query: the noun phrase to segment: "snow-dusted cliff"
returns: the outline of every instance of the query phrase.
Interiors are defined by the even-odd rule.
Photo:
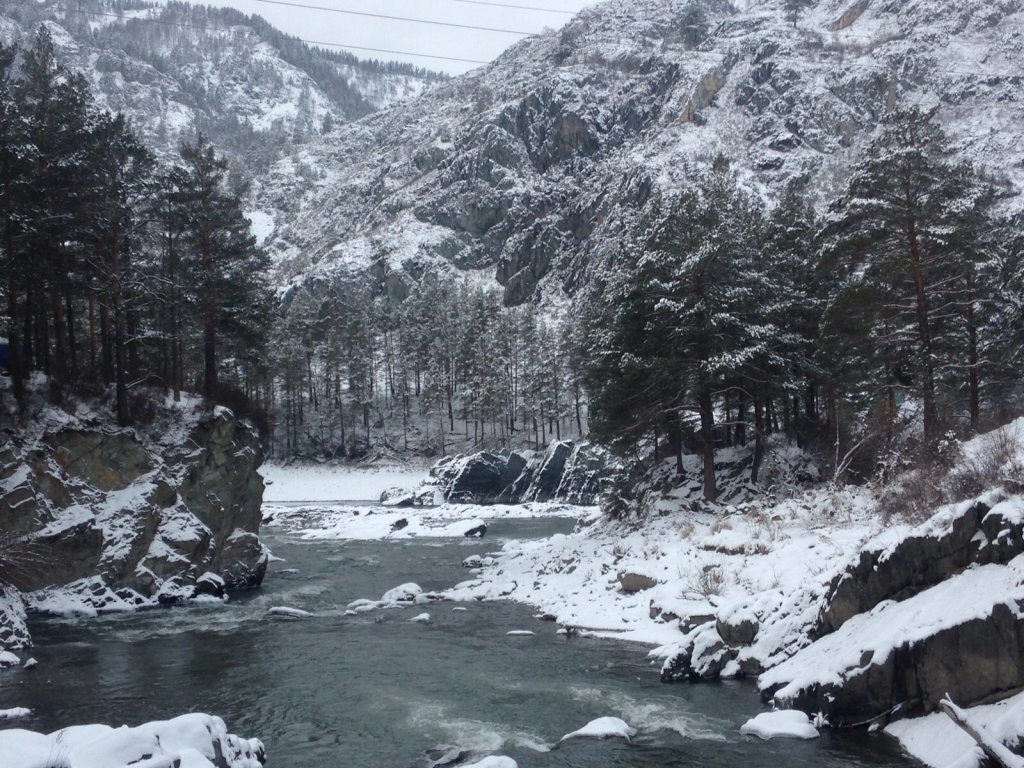
[[[1015,194],[1024,182],[1024,149],[1019,127],[1024,111],[1020,90],[1024,2],[810,0],[799,14],[788,13],[783,0],[770,0],[741,11],[723,0],[613,0],[583,12],[560,32],[526,39],[489,66],[432,89],[419,98],[347,125],[279,162],[262,181],[259,205],[277,213],[280,226],[271,244],[284,278],[371,266],[412,281],[429,268],[474,269],[506,286],[508,301],[517,303],[547,285],[549,293],[575,289],[653,192],[685,187],[720,152],[728,157],[748,185],[770,199],[793,182],[820,204],[836,194],[887,109],[897,104],[938,105],[940,120],[959,148]]]

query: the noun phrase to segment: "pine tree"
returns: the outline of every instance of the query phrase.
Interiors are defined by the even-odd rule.
[[[78,371],[73,294],[84,277],[74,248],[79,241],[83,197],[89,190],[87,154],[89,130],[93,114],[91,98],[83,76],[73,73],[57,61],[54,43],[46,27],[40,27],[32,44],[22,56],[20,77],[14,88],[16,108],[24,119],[31,179],[21,205],[23,243],[15,245],[15,252],[32,264],[33,279],[26,284],[22,306],[26,331],[21,341],[27,363],[33,362],[59,381]]]
[[[140,288],[135,261],[143,245],[146,202],[153,196],[155,160],[128,126],[123,116],[114,116],[104,113],[98,117],[91,132],[88,160],[91,178],[88,197],[83,198],[83,236],[85,241],[90,282],[97,285],[101,307],[109,318],[111,332],[102,339],[103,346],[112,345],[117,420],[123,426],[130,422],[127,393],[128,381],[129,316],[141,308],[132,303],[148,303],[153,297]],[[95,348],[94,334],[90,332],[89,345],[91,350]],[[92,311],[88,319],[92,328]]]
[[[240,200],[227,187],[227,163],[200,134],[193,143],[185,142],[181,148],[182,164],[171,170],[174,187],[172,198],[182,220],[183,272],[186,277],[186,297],[201,327],[203,358],[202,392],[209,399],[216,399],[220,365],[223,340],[233,341],[236,354],[246,353],[250,359],[260,354],[264,344],[270,298],[265,275],[269,262],[265,253],[257,247],[248,221],[242,213]]]
[[[29,173],[27,128],[15,101],[14,67],[17,48],[0,44],[0,239],[0,265],[5,276],[0,291],[5,292],[7,320],[6,336],[9,343],[8,367],[12,377],[14,396],[20,401],[23,395],[24,380],[26,373],[22,364],[22,336],[19,323],[21,296],[26,289],[28,273],[28,261],[20,255],[17,243],[21,239],[22,223],[20,213],[29,183]]]
[[[872,297],[866,308],[874,317],[872,332],[876,343],[885,348],[882,357],[891,368],[890,378],[912,378],[922,403],[925,441],[933,442],[941,435],[937,388],[947,346],[948,319],[956,310],[953,275],[962,274],[965,256],[955,245],[962,228],[964,203],[973,197],[973,173],[953,159],[946,137],[934,120],[935,112],[912,107],[896,109],[884,118],[879,132],[852,173],[845,195],[832,206],[828,223],[828,253],[848,282],[847,288]]]

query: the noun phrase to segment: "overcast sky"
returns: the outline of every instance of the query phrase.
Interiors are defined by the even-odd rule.
[[[206,0],[212,4],[232,7],[249,14],[258,14],[283,31],[307,40],[484,61],[492,60],[508,47],[525,36],[520,34],[433,25],[279,5],[263,0]],[[587,6],[596,4],[597,0],[489,0],[488,4],[480,0],[293,0],[299,4],[351,11],[531,33],[538,33],[546,28],[557,29],[566,23],[573,13]],[[480,64],[360,50],[352,46],[351,52],[363,58],[393,59],[455,74],[467,71]],[[523,6],[519,8],[496,7],[497,4]]]

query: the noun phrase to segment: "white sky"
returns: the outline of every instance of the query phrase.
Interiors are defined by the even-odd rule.
[[[257,0],[207,0],[210,4],[235,8],[247,14],[258,14],[283,31],[307,40],[488,61],[525,36],[513,34],[423,24],[279,5]],[[558,29],[571,18],[570,14],[520,8],[504,8],[458,0],[293,0],[301,4],[368,13],[537,33],[547,28]],[[351,48],[351,52],[362,58],[406,61],[428,68],[456,74],[475,68],[477,64],[373,52]],[[571,12],[596,4],[597,0],[489,0],[495,3]]]

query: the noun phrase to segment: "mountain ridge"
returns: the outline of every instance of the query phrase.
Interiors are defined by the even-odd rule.
[[[650,0],[641,5],[615,0],[584,10],[560,31],[520,41],[490,65],[452,80],[414,99],[335,130],[300,150],[301,161],[320,177],[289,185],[286,169],[272,168],[257,195],[260,205],[286,212],[270,245],[283,280],[317,279],[338,270],[373,269],[391,276],[387,282],[411,285],[427,270],[470,270],[503,287],[507,304],[573,293],[633,224],[649,197],[689,187],[718,154],[728,157],[743,183],[770,201],[792,184],[819,207],[836,195],[885,112],[899,104],[935,105],[957,148],[1000,183],[1009,206],[1017,207],[1024,178],[1024,150],[1014,123],[1024,115],[1017,58],[1024,50],[1024,6],[1019,2],[954,4],[927,0],[908,3],[819,0],[797,6],[780,0],[742,11],[721,0]]]

